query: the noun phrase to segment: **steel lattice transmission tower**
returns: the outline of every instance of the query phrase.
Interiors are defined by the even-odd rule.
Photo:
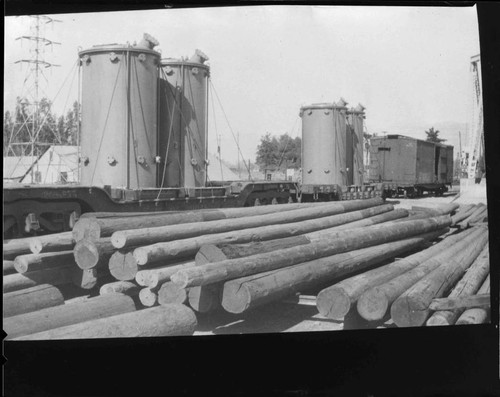
[[[28,156],[38,156],[40,147],[49,145],[38,141],[39,134],[46,121],[40,117],[40,100],[47,96],[45,92],[45,88],[48,82],[45,72],[48,68],[55,66],[60,66],[49,62],[45,59],[45,55],[47,47],[60,44],[45,37],[46,26],[53,23],[61,21],[42,15],[30,15],[30,25],[29,34],[17,37],[16,40],[29,43],[29,57],[16,61],[15,63],[26,65],[26,74],[24,78],[23,88],[17,106],[21,112],[21,118],[17,114],[17,108],[14,117],[14,124],[10,134],[7,148],[4,148],[4,155]],[[57,138],[57,134],[54,129],[50,126],[51,130]]]

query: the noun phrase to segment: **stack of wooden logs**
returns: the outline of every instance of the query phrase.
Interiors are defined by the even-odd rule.
[[[398,326],[431,324],[486,320],[484,297],[488,293],[484,273],[488,269],[486,206],[462,206],[451,204],[435,208],[396,209],[379,198],[322,203],[302,203],[239,208],[149,213],[86,213],[78,220],[72,232],[16,240],[4,241],[4,327],[10,339],[35,339],[178,335],[192,334],[196,329],[197,317],[213,312],[243,313],[259,306],[307,291],[316,291],[318,311],[325,317],[340,319],[356,306],[360,314],[369,320],[384,319],[389,313]],[[478,292],[483,306],[477,307],[466,298]],[[460,307],[436,311],[435,308],[449,307],[451,301]],[[444,297],[454,287],[446,303],[434,299]],[[468,268],[482,270],[466,271],[467,281],[458,282]],[[425,302],[414,299],[422,296],[421,289],[427,293]]]

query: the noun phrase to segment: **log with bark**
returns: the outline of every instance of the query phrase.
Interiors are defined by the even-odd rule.
[[[222,305],[226,311],[233,313],[240,313],[264,304],[281,299],[294,293],[309,289],[318,289],[330,284],[334,280],[347,275],[367,269],[387,260],[414,249],[420,248],[428,242],[424,236],[419,236],[403,240],[392,242],[321,258],[284,268],[228,281],[223,284]]]
[[[4,277],[6,275],[12,274],[17,272],[14,265],[14,261],[12,260],[3,260],[3,273]]]
[[[185,305],[175,304],[170,305],[163,305],[95,320],[87,321],[25,336],[16,338],[13,340],[35,340],[58,339],[78,339],[101,338],[134,337],[151,337],[185,335],[192,335],[197,325],[196,317],[193,311]]]
[[[181,262],[178,262],[150,269],[142,270],[138,271],[135,277],[136,282],[140,285],[150,288],[154,288],[165,282],[170,281],[171,275],[175,273],[179,270],[190,267],[195,266],[195,261],[185,261]]]
[[[381,320],[385,316],[393,302],[410,287],[416,283],[426,275],[438,267],[449,258],[459,254],[464,250],[464,246],[473,242],[484,234],[484,230],[479,228],[473,230],[462,232],[445,239],[441,244],[435,245],[441,249],[430,257],[425,257],[425,252],[420,257],[419,263],[402,273],[383,283],[380,283],[364,292],[359,298],[357,304],[358,313],[365,319],[369,321],[374,321]],[[402,259],[401,265],[405,263],[405,259]]]
[[[432,246],[404,258],[399,259],[394,262],[343,280],[321,291],[318,295],[318,310],[323,316],[335,319],[343,319],[355,305],[362,294],[369,289],[382,284],[414,268],[426,260],[438,254],[451,245],[460,240],[463,236],[450,236]],[[462,233],[471,233],[467,231]]]
[[[242,258],[232,259],[181,270],[171,276],[171,280],[183,288],[214,283],[272,270],[335,254],[402,239],[445,228],[451,223],[449,215],[421,220],[403,222],[392,225],[377,225],[366,228],[352,230],[347,236],[341,237],[334,236],[333,238],[326,235],[317,241],[308,244]]]
[[[43,252],[53,252],[64,251],[73,249],[75,242],[72,235],[72,232],[61,232],[63,233],[58,233],[41,236],[33,237],[31,238],[29,243],[30,249],[32,253],[37,254]]]
[[[214,221],[189,223],[156,227],[117,231],[111,237],[111,241],[116,248],[121,248],[153,244],[157,243],[190,238],[204,235],[222,233],[271,225],[288,224],[350,212],[383,205],[383,201],[379,199],[368,199],[342,203],[336,202],[316,207],[306,208],[271,214],[251,216],[239,218],[218,220]],[[384,209],[379,212],[387,212],[393,209],[393,205],[384,205]]]
[[[23,274],[17,273],[7,275],[3,277],[3,292],[6,293],[36,286],[42,284],[60,285],[72,283],[72,279],[75,268],[78,269],[76,265],[72,266],[59,267],[27,272]]]
[[[467,307],[465,306],[446,309],[441,305],[434,301],[442,302],[442,299],[455,300],[461,301],[475,295],[488,275],[490,267],[489,262],[489,250],[487,243],[472,265],[467,270],[465,274],[453,289],[447,298],[435,298],[428,308],[435,311],[427,321],[426,325],[430,326],[443,325],[453,325]],[[489,298],[487,302],[489,306]]]
[[[436,313],[468,309],[469,308],[489,308],[491,299],[490,294],[479,294],[475,295],[468,295],[443,298],[437,298],[433,299],[429,307],[432,310],[438,311]],[[439,322],[440,323],[434,322],[429,324],[429,320],[432,320],[432,315],[428,321],[427,325],[451,325],[449,323]]]
[[[72,249],[74,243],[71,232],[63,232],[54,234],[32,237],[21,238],[5,240],[3,242],[3,253],[4,259],[11,260],[20,255],[43,252],[52,252],[63,251]]]
[[[59,289],[52,285],[47,284],[43,284],[32,287],[3,294],[3,314],[4,318],[35,311],[49,307],[64,304],[64,298]]]
[[[4,329],[7,334],[7,339],[13,339],[21,336],[33,334],[61,327],[84,322],[90,320],[108,317],[124,313],[135,311],[136,309],[133,299],[129,296],[119,293],[113,293],[86,299],[78,302],[65,304],[11,317],[4,320]]]
[[[18,273],[23,273],[51,268],[70,266],[74,266],[75,262],[72,251],[51,252],[36,254],[26,254],[17,256],[14,262],[14,267]]]
[[[398,327],[419,326],[423,325],[429,316],[431,312],[429,308],[432,299],[442,297],[463,275],[466,270],[474,261],[487,243],[488,239],[488,234],[485,228],[485,232],[475,240],[464,246],[461,252],[456,253],[454,257],[451,257],[434,270],[426,275],[394,301],[391,307],[391,317]]]
[[[115,231],[134,229],[140,229],[154,227],[187,223],[200,222],[249,216],[254,216],[289,211],[302,208],[318,207],[327,203],[319,205],[304,203],[302,204],[291,204],[271,206],[266,206],[235,208],[226,208],[188,211],[165,212],[143,215],[117,217],[113,216],[109,217],[95,217],[89,216],[80,218],[73,227],[72,234],[75,241],[78,241],[84,238],[91,240],[97,240],[103,237],[110,237]]]
[[[194,257],[202,245],[211,244],[238,243],[245,243],[255,241],[262,241],[295,236],[303,234],[332,228],[339,225],[374,215],[377,211],[386,206],[380,206],[372,208],[320,218],[280,225],[276,225],[264,226],[223,233],[207,235],[186,239],[162,243],[158,243],[138,248],[133,251],[139,265],[162,260],[174,260],[179,258]],[[327,235],[330,231],[324,231]]]
[[[339,226],[329,229],[302,235],[260,242],[254,242],[243,244],[231,244],[209,245],[202,246],[196,255],[195,259],[197,266],[229,259],[239,258],[286,248],[295,247],[299,245],[308,244],[312,241],[331,231],[337,233],[341,228],[350,226],[353,228],[376,224],[403,217],[408,215],[407,210],[395,210],[392,211]],[[188,297],[190,306],[196,311],[204,313],[215,310],[221,307],[221,300],[223,283],[215,283],[202,286],[195,286],[189,289]],[[369,223],[362,224],[360,223],[367,221]]]
[[[488,308],[474,308],[472,309],[468,309],[463,312],[456,322],[457,325],[477,324],[481,324],[487,321],[490,309]],[[488,275],[486,279],[477,293],[480,294],[490,294],[490,276]]]

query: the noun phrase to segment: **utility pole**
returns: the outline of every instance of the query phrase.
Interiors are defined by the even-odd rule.
[[[20,155],[21,157],[29,153],[33,161],[38,154],[39,147],[49,145],[38,142],[38,137],[45,120],[40,120],[40,99],[46,95],[42,83],[47,81],[44,70],[54,66],[59,66],[45,60],[45,50],[47,46],[59,45],[60,43],[45,38],[45,27],[50,24],[61,21],[42,15],[30,15],[30,30],[28,35],[25,35],[15,38],[21,42],[28,41],[30,46],[29,51],[29,57],[15,62],[17,64],[27,64],[27,71],[22,91],[20,97],[20,101],[17,105],[22,113],[22,120],[17,123],[17,115],[15,111],[14,116],[14,125],[13,129],[10,133],[7,154],[12,153],[16,156]],[[34,181],[34,168],[32,165],[31,170],[31,180]],[[27,136],[22,134],[23,131],[27,132]]]
[[[239,139],[240,135],[239,136],[239,131],[237,131],[237,137],[238,155],[238,178],[241,179],[240,164],[240,152],[239,147],[240,149],[240,143]]]
[[[471,57],[471,64],[470,68],[472,77],[472,87],[473,95],[472,112],[470,134],[468,145],[468,170],[467,168],[468,178],[474,178],[478,166],[481,166],[479,160],[484,153],[484,146],[483,142],[484,138],[483,117],[483,105],[481,91],[480,66],[480,54]]]

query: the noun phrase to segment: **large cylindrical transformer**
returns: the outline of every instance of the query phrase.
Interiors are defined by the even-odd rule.
[[[189,188],[205,186],[206,178],[208,149],[207,142],[207,105],[209,66],[203,63],[209,58],[197,49],[195,55],[188,60],[180,60],[166,59],[161,61],[160,92],[160,113],[159,143],[161,162],[161,168],[159,172],[159,179],[162,187],[184,187]]]
[[[156,187],[157,183],[156,159],[157,153],[157,91],[160,54],[152,49],[159,43],[146,33],[143,40],[138,45],[105,45],[95,46],[79,53],[82,74],[81,103],[82,108],[81,131],[81,153],[80,157],[81,175],[81,183],[95,186],[108,185],[130,189]]]
[[[352,172],[347,174],[352,175],[352,180],[348,183],[360,186],[363,184],[364,170],[363,151],[364,143],[363,124],[365,116],[363,105],[358,104],[358,106],[347,111],[347,120],[348,142],[351,138],[351,145],[348,144],[348,166],[352,166]],[[349,162],[349,156],[353,159]]]
[[[346,165],[346,102],[342,99],[337,103],[328,103],[314,104],[301,107],[300,115],[302,119],[302,185],[336,185],[345,186],[347,182]]]

